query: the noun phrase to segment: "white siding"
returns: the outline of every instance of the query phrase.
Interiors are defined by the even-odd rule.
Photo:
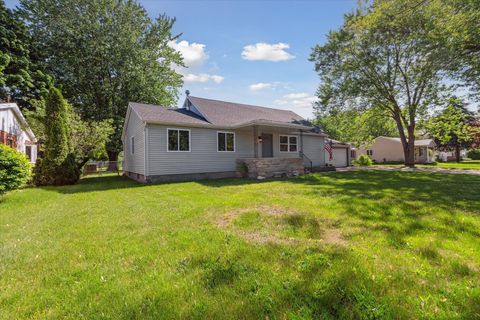
[[[253,131],[248,129],[244,130],[235,130],[235,152],[217,152],[217,131],[223,131],[214,129],[200,128],[187,128],[176,126],[166,126],[150,124],[147,127],[148,147],[148,176],[174,174],[202,173],[207,172],[223,172],[236,171],[236,159],[253,157]],[[190,129],[190,152],[167,152],[167,128]]]
[[[34,163],[36,162],[37,154],[37,147],[26,132],[22,128],[20,121],[15,114],[11,108],[7,108],[5,109],[0,109],[0,130],[16,136],[17,138],[16,144],[16,149],[22,153],[26,153],[26,146],[31,146],[31,162]]]
[[[130,109],[130,116],[128,121],[123,143],[124,149],[124,171],[127,171],[145,175],[145,127],[143,122],[142,122],[134,111]],[[134,153],[132,154],[131,138],[134,137]]]
[[[304,154],[313,162],[313,166],[316,167],[325,166],[324,145],[325,141],[324,137],[320,136],[313,136],[303,135],[303,144]]]

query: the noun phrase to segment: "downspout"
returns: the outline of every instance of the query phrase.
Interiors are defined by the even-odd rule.
[[[257,126],[254,125],[253,128],[254,147],[254,158],[258,158],[258,144],[257,137],[258,133]]]
[[[145,156],[144,163],[144,171],[145,181],[148,182],[149,173],[148,162],[149,153],[148,150],[148,131],[147,124],[145,121],[144,130],[144,139],[145,147],[144,158]]]

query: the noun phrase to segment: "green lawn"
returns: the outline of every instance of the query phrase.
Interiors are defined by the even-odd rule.
[[[7,319],[309,319],[440,318],[447,319],[480,319],[480,176],[372,171],[316,174],[290,179],[259,182],[243,179],[164,184],[144,186],[120,177],[110,176],[83,179],[77,186],[30,189],[9,193],[0,204],[0,319]]]
[[[417,167],[424,168],[436,168],[457,169],[461,169],[480,170],[480,160],[471,160],[467,161],[463,161],[459,163],[453,162],[439,162],[433,165],[416,165]],[[388,163],[384,164],[383,163],[379,163],[374,165],[401,167],[404,165],[402,164],[396,164]]]

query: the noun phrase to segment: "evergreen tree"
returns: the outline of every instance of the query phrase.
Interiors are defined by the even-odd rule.
[[[475,120],[472,112],[470,112],[460,100],[456,98],[452,98],[449,104],[439,115],[434,117],[427,123],[426,128],[435,141],[437,146],[442,150],[449,151],[455,151],[456,162],[460,162],[460,150],[464,148],[470,148],[474,139],[474,135],[475,129],[473,125]]]
[[[44,156],[38,159],[35,168],[35,184],[40,185],[56,185],[73,184],[79,180],[80,172],[76,165],[75,156],[72,149],[69,115],[70,107],[59,90],[55,88],[51,88],[46,101],[45,134],[45,143]]]

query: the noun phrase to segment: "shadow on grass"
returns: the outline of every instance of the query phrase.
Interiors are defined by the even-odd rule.
[[[99,191],[104,191],[118,189],[123,189],[141,187],[145,185],[130,179],[126,177],[115,175],[105,175],[103,176],[91,176],[83,177],[78,183],[74,185],[62,186],[56,186],[40,187],[43,189],[51,191],[55,191],[64,194],[70,194],[90,192]]]
[[[341,207],[344,214],[355,217],[360,219],[359,227],[365,231],[377,231],[384,232],[391,245],[396,248],[406,247],[405,237],[424,232],[434,233],[444,239],[455,239],[461,234],[465,234],[475,237],[480,237],[478,226],[467,219],[463,219],[465,211],[480,215],[480,177],[469,175],[426,174],[395,172],[379,172],[362,172],[336,173],[325,176],[311,175],[287,181],[291,183],[307,184],[311,187],[307,194],[314,195],[327,194],[332,196]]]

